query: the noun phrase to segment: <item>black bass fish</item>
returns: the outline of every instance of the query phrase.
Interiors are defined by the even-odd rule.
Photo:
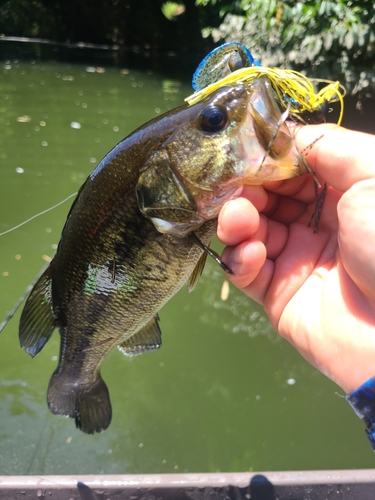
[[[215,234],[217,218],[223,203],[239,195],[243,184],[261,184],[266,181],[290,178],[307,172],[308,168],[303,157],[297,152],[292,138],[275,101],[267,78],[261,78],[249,84],[238,84],[221,88],[197,104],[177,108],[145,124],[114,147],[91,173],[81,188],[69,212],[55,256],[32,290],[21,315],[19,335],[21,346],[33,357],[38,354],[57,327],[61,337],[59,362],[48,386],[48,406],[53,413],[74,418],[77,427],[87,433],[99,432],[107,428],[111,420],[111,407],[108,389],[100,375],[100,367],[105,356],[116,346],[126,355],[130,356],[158,349],[161,344],[161,333],[158,323],[158,311],[186,282],[191,290],[202,272],[207,254],[203,251]]]

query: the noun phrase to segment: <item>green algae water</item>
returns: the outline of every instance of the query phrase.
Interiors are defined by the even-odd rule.
[[[373,454],[365,436],[363,426],[343,398],[343,392],[303,360],[271,327],[262,309],[234,288],[230,288],[228,299],[220,298],[224,277],[218,266],[209,259],[202,279],[191,295],[184,288],[160,311],[163,347],[159,351],[131,359],[114,350],[103,363],[103,375],[110,391],[114,418],[107,431],[90,437],[75,429],[73,420],[52,415],[47,408],[46,393],[49,379],[57,364],[59,341],[58,332],[33,361],[18,345],[19,310],[0,336],[0,475],[43,474],[106,474],[371,468],[374,464]],[[192,90],[188,83],[133,69],[53,63],[22,62],[2,59],[0,63],[0,233],[5,231],[76,192],[89,173],[109,150],[126,135],[146,121],[182,103]],[[0,238],[0,321],[5,317],[55,249],[70,205],[71,201]]]

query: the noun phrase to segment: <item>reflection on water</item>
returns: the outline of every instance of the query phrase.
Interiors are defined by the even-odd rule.
[[[201,279],[201,282],[205,288],[204,303],[207,307],[204,307],[200,316],[201,321],[234,334],[241,333],[246,333],[251,339],[259,335],[266,336],[270,342],[277,343],[281,341],[268,321],[266,316],[262,307],[250,300],[243,294],[236,292],[234,288],[229,285],[218,266],[210,266],[210,272],[206,272]],[[223,301],[222,293],[218,294],[218,291],[222,289],[224,282],[228,288]],[[222,316],[226,317],[226,321],[222,323]]]
[[[183,290],[160,312],[164,346],[158,352],[131,359],[125,358],[116,350],[104,362],[103,375],[110,389],[114,416],[110,428],[100,435],[88,436],[76,430],[72,420],[54,416],[47,410],[46,393],[49,378],[57,364],[58,340],[57,333],[36,359],[32,360],[19,348],[17,336],[18,313],[0,336],[0,474],[136,473],[308,469],[372,467],[372,456],[360,423],[343,399],[334,395],[337,388],[302,360],[289,345],[275,334],[261,309],[232,287],[222,296],[223,275],[214,262],[209,261],[201,282],[190,296]],[[0,61],[0,233],[74,193],[105,153],[137,126],[179,104],[192,92],[188,84],[125,68],[114,68],[19,61]],[[0,320],[4,317],[42,266],[45,258],[54,253],[70,202],[0,238]]]

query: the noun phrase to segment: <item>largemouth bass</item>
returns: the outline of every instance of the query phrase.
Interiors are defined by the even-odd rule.
[[[33,357],[38,354],[57,327],[61,337],[59,362],[48,386],[48,406],[53,413],[73,417],[77,427],[87,433],[99,432],[107,428],[111,420],[111,407],[108,389],[100,375],[100,367],[105,356],[116,346],[126,355],[130,356],[158,349],[161,344],[161,333],[158,322],[158,311],[186,282],[192,290],[203,269],[206,255],[202,247],[209,245],[216,229],[216,219],[225,201],[238,196],[244,184],[261,184],[266,181],[290,178],[307,172],[308,167],[303,157],[297,152],[292,138],[275,101],[267,78],[261,78],[249,84],[241,83],[220,89],[193,106],[184,105],[149,122],[132,133],[110,151],[89,176],[81,188],[69,212],[55,256],[32,290],[21,316],[19,335],[21,346]]]

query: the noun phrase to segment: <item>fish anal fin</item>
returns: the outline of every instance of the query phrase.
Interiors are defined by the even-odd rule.
[[[139,355],[144,353],[154,351],[160,348],[162,343],[161,336],[161,331],[158,323],[159,321],[159,316],[155,315],[142,329],[120,344],[118,348],[125,356],[132,356]]]
[[[84,383],[80,384],[73,378],[61,373],[55,372],[52,376],[49,384],[47,400],[50,411],[54,414],[68,416],[75,419],[76,427],[85,433],[90,434],[103,431],[109,426],[112,416],[112,412],[108,388],[99,374],[95,380],[91,383]]]
[[[199,280],[199,279],[203,272],[207,258],[208,253],[204,252],[203,252],[187,282],[188,292],[189,293],[193,291],[195,287]]]
[[[34,358],[39,353],[51,336],[55,327],[55,320],[52,305],[52,289],[51,264],[43,273],[34,286],[27,300],[21,315],[19,330],[19,339],[21,347]]]

